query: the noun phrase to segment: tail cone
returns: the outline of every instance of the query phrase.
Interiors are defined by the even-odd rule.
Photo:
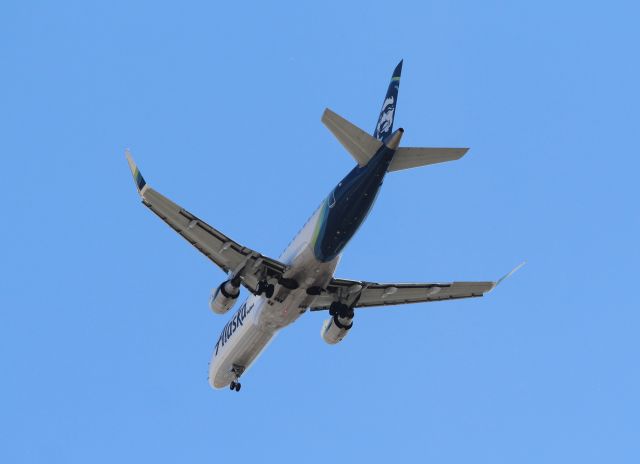
[[[400,141],[404,132],[404,128],[399,128],[386,139],[384,141],[385,146],[386,146],[390,149],[395,150],[398,148]]]

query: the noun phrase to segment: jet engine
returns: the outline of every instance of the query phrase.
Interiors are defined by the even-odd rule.
[[[325,342],[329,344],[336,344],[344,339],[353,325],[353,312],[349,316],[343,317],[335,313],[331,318],[324,321],[321,332],[321,335]]]
[[[239,285],[236,285],[231,279],[222,283],[211,295],[209,304],[212,311],[217,314],[225,314],[234,304],[240,294]]]

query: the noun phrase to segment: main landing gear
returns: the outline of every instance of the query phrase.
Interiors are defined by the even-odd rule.
[[[274,293],[275,289],[274,284],[271,284],[265,279],[258,281],[257,287],[253,293],[257,296],[264,294],[267,299],[271,299]],[[295,279],[282,277],[278,279],[278,284],[285,288],[289,290],[294,290],[299,288],[299,283]]]
[[[237,392],[239,392],[241,388],[241,385],[239,381],[240,376],[241,376],[245,369],[243,366],[241,366],[234,364],[232,367],[231,372],[234,378],[235,379],[231,382],[229,386],[230,390],[234,390]]]
[[[336,315],[340,317],[345,318],[354,319],[354,312],[353,308],[345,304],[338,302],[333,302],[330,306],[329,313],[332,317]]]
[[[266,280],[262,280],[258,282],[258,286],[255,292],[255,295],[258,296],[264,294],[269,299],[273,296],[275,288],[273,284],[269,284]]]

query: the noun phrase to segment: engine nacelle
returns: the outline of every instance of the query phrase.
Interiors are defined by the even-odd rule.
[[[225,314],[235,303],[240,293],[239,287],[234,285],[232,281],[230,280],[222,283],[212,294],[210,298],[209,305],[212,311],[217,314]]]
[[[353,325],[353,318],[347,317],[341,317],[336,313],[332,318],[325,320],[322,327],[321,334],[324,341],[329,344],[336,344],[344,339]]]

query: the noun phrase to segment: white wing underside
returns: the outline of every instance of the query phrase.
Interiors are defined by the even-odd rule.
[[[479,297],[483,296],[492,290],[503,281],[522,267],[526,263],[522,262],[512,270],[496,281],[467,281],[444,283],[379,283],[342,279],[332,279],[325,292],[315,298],[310,306],[312,311],[329,309],[333,302],[339,301],[355,308],[378,306],[388,306],[415,303]]]
[[[347,301],[349,305],[357,308],[362,307],[398,305],[413,303],[438,301],[477,297],[481,297],[495,287],[496,283],[491,281],[481,282],[422,283],[378,283],[338,279],[333,279],[327,289],[327,293],[318,296],[312,303],[312,310],[326,310],[335,300]]]
[[[144,204],[174,230],[225,272],[240,276],[245,286],[251,290],[255,290],[259,281],[265,279],[279,279],[286,276],[289,267],[275,259],[263,255],[234,241],[216,229],[161,194],[146,184],[129,153],[127,153],[129,164],[140,195]],[[481,297],[521,267],[523,263],[497,281],[437,283],[379,283],[341,279],[332,279],[327,288],[314,298],[310,305],[312,310],[328,310],[332,302],[337,301],[357,307],[383,306],[466,298]]]
[[[255,289],[259,280],[271,278],[281,278],[288,268],[286,265],[276,260],[263,255],[234,241],[216,229],[145,184],[128,152],[128,159],[144,205],[152,211],[180,235],[225,272],[239,274],[242,278],[244,284],[250,289]],[[137,176],[142,180],[140,184]]]

